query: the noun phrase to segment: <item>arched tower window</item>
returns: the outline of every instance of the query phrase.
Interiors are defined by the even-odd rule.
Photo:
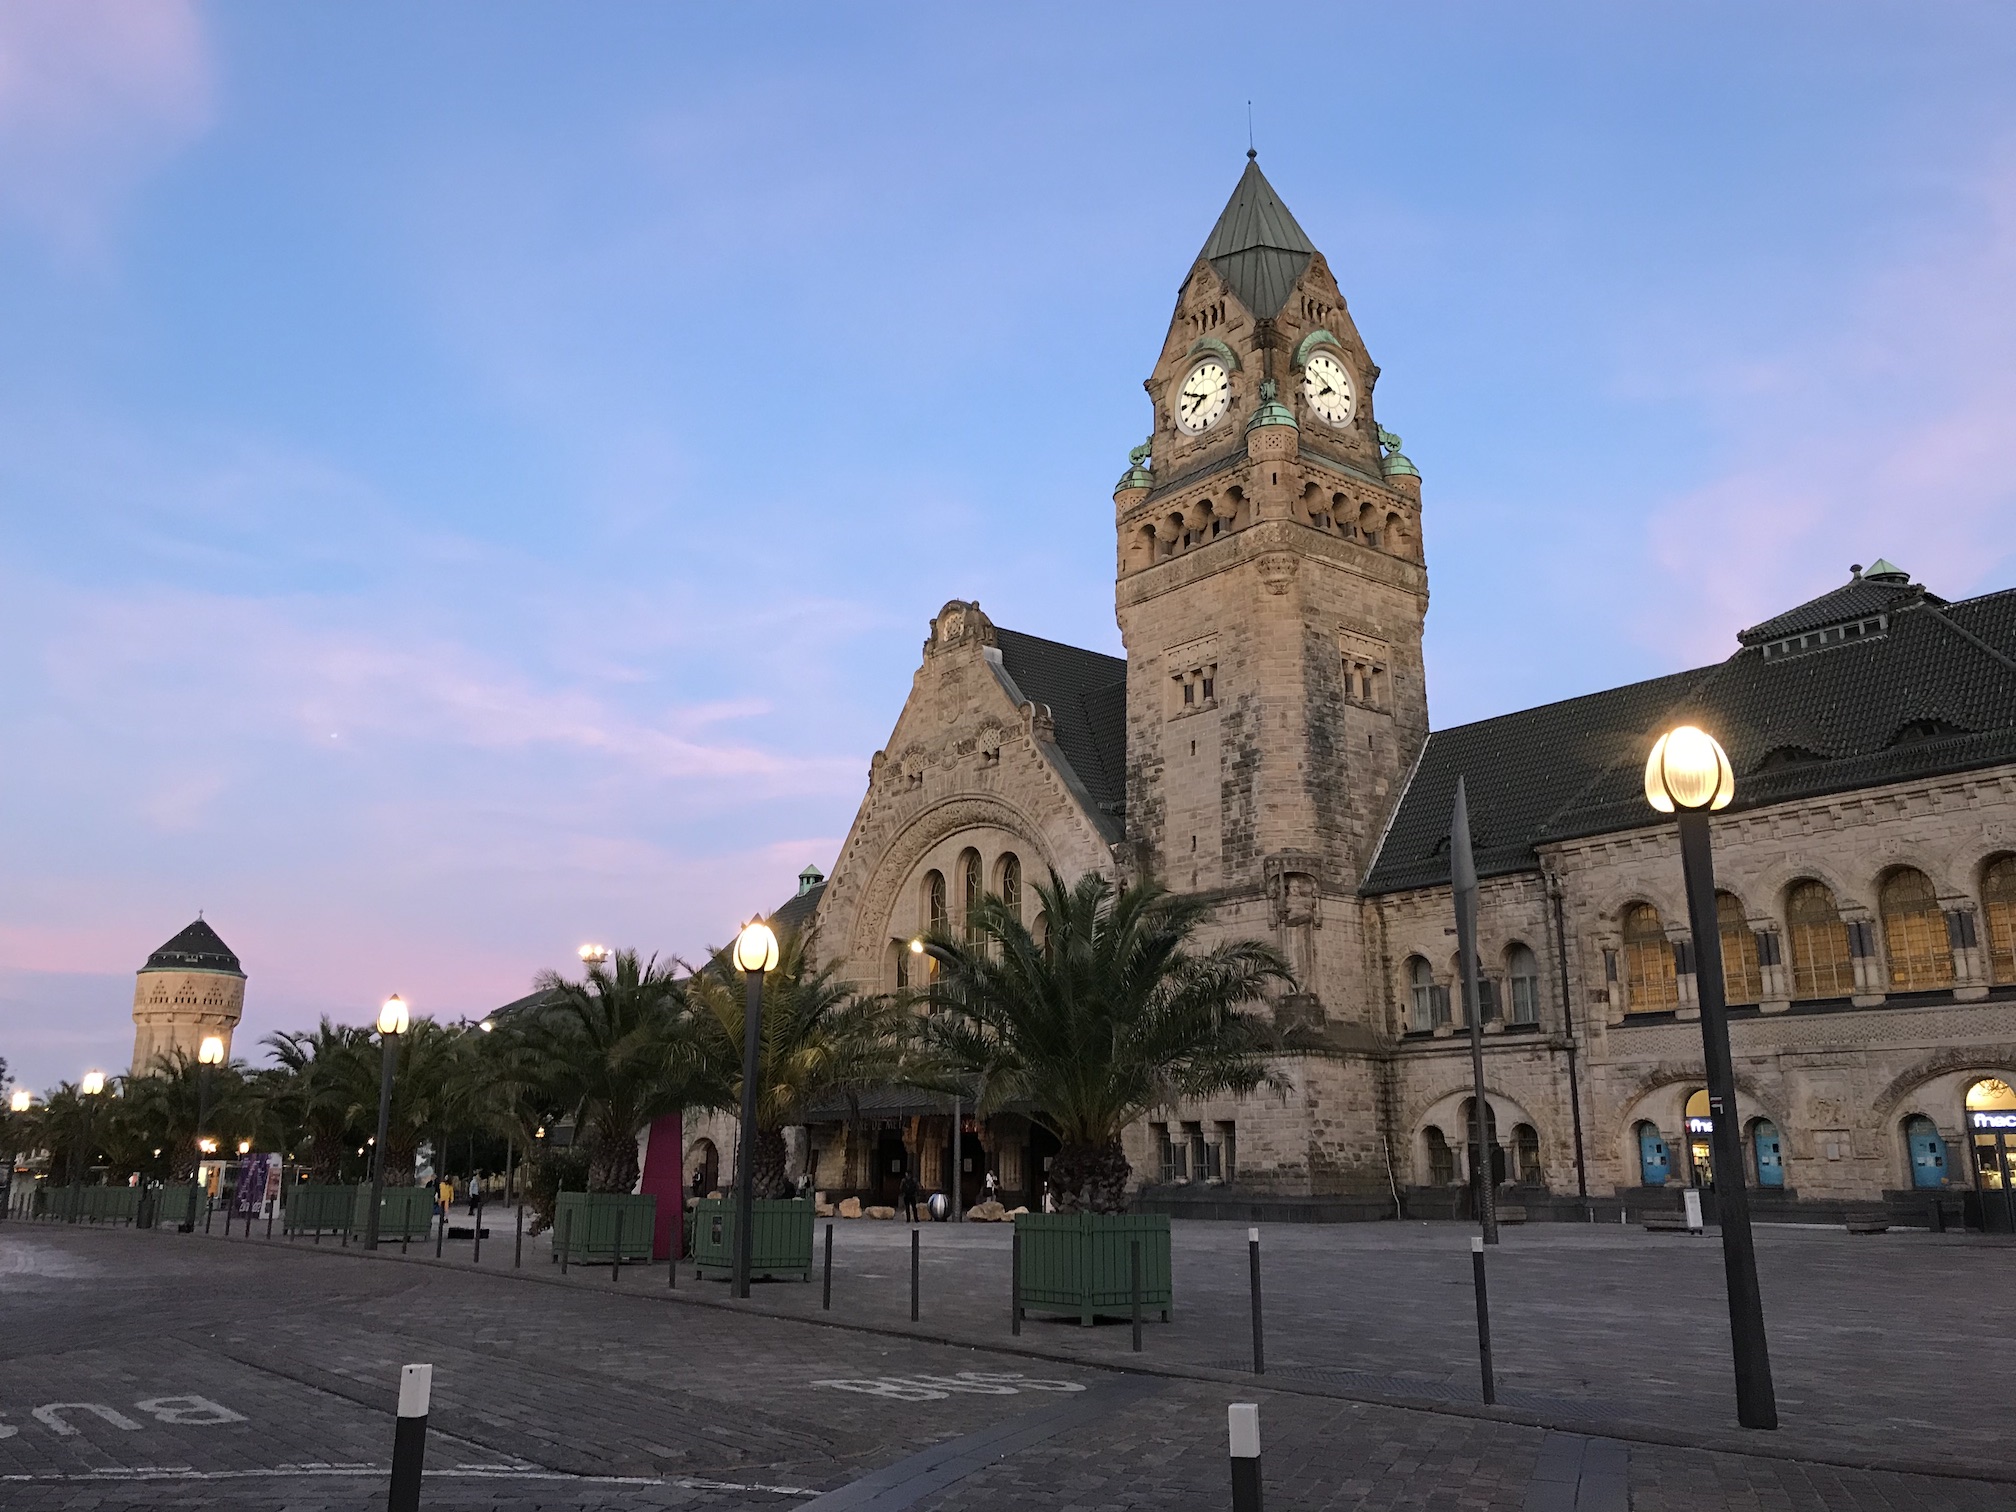
[[[924,884],[924,917],[926,929],[934,933],[943,934],[949,925],[949,909],[946,882],[942,873],[934,869],[926,873]]]
[[[1984,872],[1982,893],[1992,977],[1998,983],[2016,982],[2016,856],[2005,855],[1991,862]]]
[[[973,915],[984,895],[983,867],[979,851],[969,849],[962,853],[959,864],[960,886],[960,915],[963,929],[970,938],[975,932]]]
[[[1538,962],[1534,952],[1522,943],[1514,943],[1507,952],[1506,963],[1510,1002],[1510,1021],[1514,1024],[1537,1024],[1539,1020],[1540,982]]]
[[[1722,955],[1726,1002],[1733,1004],[1752,1004],[1760,1001],[1763,994],[1761,967],[1755,931],[1751,930],[1741,901],[1731,893],[1718,891],[1716,895],[1718,930]]]
[[[1622,921],[1628,1009],[1634,1012],[1672,1010],[1678,1007],[1678,986],[1673,953],[1656,908],[1648,903],[1637,903],[1626,908]]]
[[[1010,913],[1017,918],[1021,918],[1022,868],[1019,858],[1014,852],[1008,852],[1003,855],[999,863],[999,896]]]
[[[1809,879],[1794,884],[1787,896],[1786,913],[1793,969],[1795,998],[1806,999],[1844,996],[1854,992],[1854,978],[1846,924],[1840,918],[1832,892],[1825,884]]]
[[[1954,980],[1953,961],[1944,918],[1931,880],[1916,868],[1899,867],[1883,881],[1879,895],[1891,989],[1903,991],[1934,989],[1950,986]]]
[[[1428,1032],[1447,1020],[1446,1001],[1434,979],[1432,968],[1427,960],[1417,955],[1410,958],[1407,966],[1410,1003],[1410,1029],[1415,1032]]]

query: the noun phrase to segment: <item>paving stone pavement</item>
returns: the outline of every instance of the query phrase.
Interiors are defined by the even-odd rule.
[[[1981,1452],[1986,1425],[2011,1398],[1997,1358],[2009,1332],[1998,1275],[2009,1248],[1876,1244],[1802,1234],[1766,1236],[1766,1283],[1782,1380],[1813,1403],[1803,1352],[1834,1342],[1838,1380],[1824,1394],[1826,1425],[1773,1436],[1770,1455],[1734,1452],[1657,1415],[1615,1437],[1547,1428],[1543,1414],[1493,1413],[1453,1400],[1475,1357],[1468,1288],[1441,1289],[1442,1250],[1468,1251],[1464,1232],[1375,1226],[1267,1231],[1271,1376],[1264,1382],[1213,1370],[1244,1336],[1244,1229],[1178,1225],[1178,1321],[1150,1327],[1148,1363],[1177,1374],[1128,1375],[1127,1329],[1028,1323],[1017,1355],[1007,1334],[1005,1234],[981,1227],[927,1229],[924,1324],[970,1328],[971,1343],[920,1338],[907,1322],[907,1234],[891,1224],[842,1226],[833,1316],[856,1327],[821,1327],[818,1285],[777,1284],[738,1304],[685,1275],[669,1297],[663,1267],[627,1271],[618,1291],[604,1269],[560,1279],[537,1250],[516,1278],[506,1268],[381,1257],[250,1240],[10,1222],[0,1229],[0,1508],[348,1508],[382,1507],[398,1365],[417,1359],[436,1365],[426,1506],[457,1509],[716,1508],[1226,1508],[1225,1404],[1260,1402],[1270,1508],[1572,1509],[1645,1512],[1712,1507],[2016,1509],[2016,1478]],[[1604,1268],[1622,1265],[1652,1314],[1700,1309],[1698,1241],[1526,1232],[1492,1262],[1500,1351],[1555,1349],[1517,1378],[1541,1400],[1568,1399],[1620,1420],[1646,1400],[1715,1410],[1711,1344],[1659,1361],[1662,1390],[1613,1401],[1647,1346],[1616,1314],[1623,1288]],[[1380,1394],[1322,1379],[1323,1361],[1338,1359],[1368,1379],[1437,1382],[1450,1400],[1422,1408],[1339,1398]],[[1991,1481],[1831,1465],[1882,1450],[1900,1462],[1965,1462]],[[1598,1369],[1564,1370],[1557,1357],[1592,1337],[1620,1357]],[[1896,1433],[1898,1402],[1916,1386],[1930,1430]],[[1535,1296],[1563,1315],[1550,1324],[1514,1321]],[[1930,1288],[1852,1302],[1846,1295],[1866,1285]],[[1649,1331],[1664,1341],[1705,1326],[1690,1317]],[[1909,1381],[1878,1377],[1908,1359]]]

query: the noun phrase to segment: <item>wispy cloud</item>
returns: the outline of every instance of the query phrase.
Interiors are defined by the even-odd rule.
[[[0,214],[24,222],[68,255],[99,255],[107,219],[132,184],[201,133],[212,115],[212,70],[200,19],[191,0],[65,0],[0,6]]]

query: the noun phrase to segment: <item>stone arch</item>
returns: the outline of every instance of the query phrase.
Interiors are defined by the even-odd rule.
[[[1409,1120],[1409,1146],[1418,1176],[1426,1170],[1427,1130],[1437,1128],[1452,1149],[1458,1152],[1459,1174],[1463,1169],[1472,1136],[1465,1114],[1476,1089],[1466,1081],[1419,1104]],[[1487,1084],[1484,1093],[1499,1145],[1510,1155],[1510,1143],[1515,1130],[1524,1125],[1541,1132],[1543,1125],[1521,1102]]]
[[[1676,878],[1673,886],[1651,885],[1644,877],[1634,877],[1616,882],[1592,900],[1596,919],[1604,930],[1616,932],[1626,910],[1635,903],[1646,903],[1657,909],[1663,921],[1686,920],[1685,894],[1678,887],[1676,866]]]
[[[1741,877],[1718,877],[1718,885],[1738,893],[1754,916],[1761,911],[1782,925],[1784,921],[1786,899],[1792,887],[1805,880],[1820,881],[1832,891],[1839,906],[1862,907],[1853,888],[1846,885],[1843,875],[1833,866],[1807,855],[1794,859],[1780,860]]]
[[[1689,1094],[1706,1086],[1705,1077],[1699,1063],[1663,1062],[1642,1073],[1619,1098],[1610,1139],[1624,1170],[1637,1170],[1637,1127],[1647,1121],[1657,1126],[1672,1148],[1684,1133],[1684,1105]],[[1739,1071],[1736,1076],[1737,1107],[1735,1113],[1738,1129],[1746,1132],[1759,1117],[1770,1120],[1783,1136],[1790,1126],[1775,1098],[1762,1095],[1754,1078]]]
[[[1990,1076],[1999,1077],[2016,1085],[2016,1055],[2007,1044],[1952,1047],[1926,1055],[1891,1080],[1869,1106],[1873,1116],[1884,1125],[1911,1112],[1924,1112],[1945,1127],[1935,1110],[1917,1105],[1926,1087],[1933,1082],[1958,1077],[1968,1081]]]

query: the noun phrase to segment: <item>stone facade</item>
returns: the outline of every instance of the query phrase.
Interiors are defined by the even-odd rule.
[[[933,622],[914,684],[813,916],[817,947],[866,989],[908,985],[907,939],[959,911],[974,888],[1000,892],[1047,871],[1156,877],[1213,905],[1205,937],[1271,940],[1294,967],[1296,987],[1268,1008],[1323,1047],[1282,1063],[1285,1091],[1165,1111],[1129,1132],[1127,1154],[1152,1196],[1373,1213],[1460,1195],[1467,1179],[1470,1064],[1446,881],[1389,886],[1373,876],[1430,741],[1421,637],[1428,601],[1419,474],[1373,417],[1374,365],[1323,260],[1252,165],[1183,287],[1147,387],[1156,427],[1115,491],[1116,608],[1126,665],[997,629],[973,602],[950,601]],[[1997,955],[1997,931],[2016,932],[2016,899],[1995,903],[1985,867],[2016,850],[2016,762],[1974,759],[1972,769],[1761,804],[1716,821],[1744,1137],[1788,1197],[1863,1200],[1920,1183],[1905,1125],[1927,1119],[1944,1139],[1944,1180],[1971,1184],[1966,1091],[1986,1077],[2016,1083],[2016,944]],[[1499,1178],[1533,1198],[1640,1192],[1653,1143],[1668,1153],[1672,1184],[1699,1179],[1685,1105],[1701,1084],[1701,1048],[1675,832],[1628,804],[1579,833],[1538,833],[1487,870],[1480,901],[1487,1081]],[[952,1139],[945,1112],[893,1097],[864,1122],[812,1130],[806,1154],[823,1188],[868,1190],[900,1159],[935,1187]],[[1880,637],[1907,608],[1944,605],[1884,563],[1840,592],[1870,609],[1851,634]],[[989,1164],[1036,1200],[1041,1152],[1025,1122],[969,1129]],[[1642,761],[1652,725],[1686,691],[1648,683],[1643,720],[1611,732],[1610,767]],[[1104,685],[1124,672],[1124,730],[1102,724]],[[1753,657],[1804,651],[1795,610],[1770,646]],[[1964,626],[1938,620],[1995,659],[2016,683],[2016,662]],[[1834,899],[1834,922],[1796,923],[1811,907],[1817,881]],[[1759,771],[1813,755],[1800,745],[1759,753]],[[1932,739],[1982,731],[1974,724],[1919,720]],[[1901,923],[1892,896],[1921,899]]]

